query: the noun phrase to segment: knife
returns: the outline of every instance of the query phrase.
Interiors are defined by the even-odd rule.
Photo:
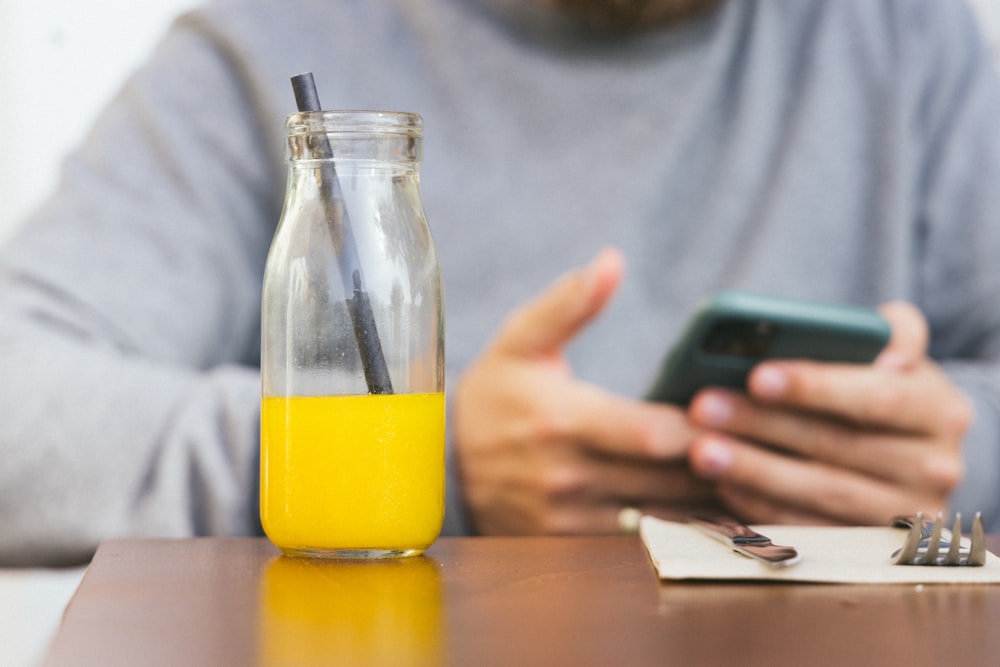
[[[693,517],[690,522],[714,538],[724,543],[735,551],[760,561],[773,568],[784,568],[799,562],[802,558],[795,548],[773,544],[769,538],[729,517]]]

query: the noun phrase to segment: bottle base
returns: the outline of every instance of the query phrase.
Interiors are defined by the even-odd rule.
[[[287,548],[281,547],[281,551],[288,556],[332,560],[370,560],[404,558],[418,556],[424,552],[425,548],[397,549],[341,549],[315,548]]]

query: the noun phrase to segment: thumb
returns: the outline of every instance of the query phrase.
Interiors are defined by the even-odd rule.
[[[502,328],[496,343],[496,348],[506,353],[521,356],[557,354],[583,327],[597,316],[608,302],[620,282],[624,269],[624,259],[615,248],[605,248],[587,266],[564,275],[538,296],[513,311]]]
[[[875,364],[883,368],[902,369],[913,367],[926,353],[929,341],[929,329],[925,318],[920,310],[912,304],[902,301],[893,301],[882,305],[879,309],[882,315],[890,323],[891,335],[889,343],[876,360]]]

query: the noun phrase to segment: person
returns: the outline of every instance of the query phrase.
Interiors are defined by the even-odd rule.
[[[65,163],[59,189],[0,251],[0,405],[1,562],[55,563],[86,560],[100,540],[119,536],[258,533],[259,323],[263,265],[284,196],[283,121],[294,105],[288,77],[313,70],[324,107],[416,110],[425,120],[424,201],[446,280],[449,473],[445,534],[612,533],[629,511],[669,517],[705,510],[726,510],[749,522],[883,523],[899,512],[981,509],[994,530],[1000,525],[1000,301],[1000,84],[971,15],[961,3],[930,0],[546,0],[221,1],[182,17]],[[870,367],[789,361],[763,363],[752,373],[746,395],[708,388],[686,409],[642,400],[662,358],[702,295],[722,287],[880,308],[894,328],[889,347]]]

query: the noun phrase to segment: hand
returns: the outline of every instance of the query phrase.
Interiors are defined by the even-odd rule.
[[[927,355],[928,329],[922,314],[910,304],[894,301],[881,309],[893,329],[890,343],[872,366],[793,361],[770,361],[759,364],[749,376],[747,396],[716,389],[702,391],[689,407],[692,422],[706,429],[690,449],[692,468],[706,479],[716,480],[723,503],[747,521],[756,523],[857,524],[886,525],[893,515],[945,511],[949,496],[959,482],[963,473],[960,445],[971,418],[970,404]]]
[[[476,530],[482,534],[569,533],[615,533],[619,509],[627,506],[666,516],[684,512],[687,507],[712,503],[711,485],[692,476],[684,456],[694,434],[681,409],[616,396],[574,378],[562,349],[609,301],[621,279],[624,261],[615,250],[605,250],[586,268],[567,275],[535,299],[512,313],[491,345],[458,381],[452,408],[455,442],[466,499]]]

